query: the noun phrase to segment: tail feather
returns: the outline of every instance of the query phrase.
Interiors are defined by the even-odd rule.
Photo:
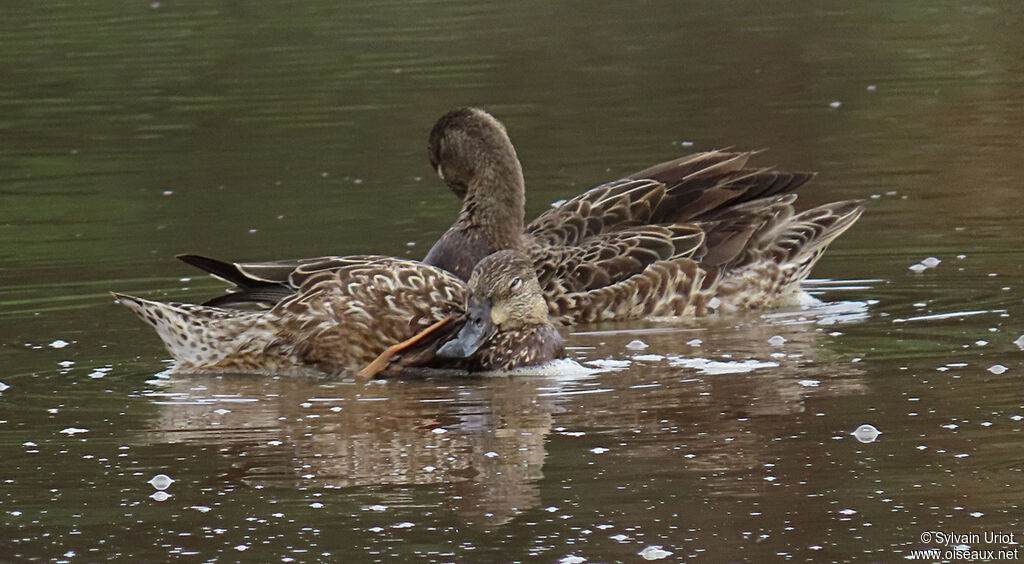
[[[799,294],[800,284],[808,275],[832,242],[853,225],[865,209],[861,201],[851,200],[826,204],[795,215],[791,212],[774,214],[761,230],[751,237],[750,246],[729,266],[719,273],[714,292],[726,309],[745,309],[786,304]]]
[[[159,302],[122,294],[113,293],[116,301],[125,306],[154,328],[170,354],[179,364],[178,368],[205,367],[215,366],[229,356],[237,356],[240,350],[253,347],[263,340],[260,334],[261,313],[237,310],[226,310],[196,305]]]

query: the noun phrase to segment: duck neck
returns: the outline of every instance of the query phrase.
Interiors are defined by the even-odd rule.
[[[484,235],[488,242],[490,252],[507,249],[522,249],[525,208],[525,185],[522,170],[514,149],[510,146],[499,154],[503,158],[493,158],[484,164],[468,185],[461,213],[458,221],[468,228],[476,230]]]

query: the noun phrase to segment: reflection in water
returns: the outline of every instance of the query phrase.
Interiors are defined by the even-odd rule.
[[[437,377],[370,382],[237,376],[179,377],[153,381],[158,386],[149,395],[160,408],[145,442],[215,445],[228,466],[227,479],[254,487],[341,488],[445,484],[450,503],[468,523],[493,527],[541,504],[540,485],[551,436],[597,443],[591,452],[654,464],[669,462],[678,473],[699,476],[715,492],[744,496],[758,493],[734,478],[762,465],[779,431],[778,418],[804,412],[806,398],[862,393],[864,388],[856,365],[834,361],[820,345],[822,321],[834,326],[835,308],[851,309],[850,304],[830,304],[813,309],[776,315],[787,322],[766,324],[761,316],[720,320],[721,326],[685,327],[660,324],[644,329],[601,328],[578,332],[569,339],[580,362],[603,368],[581,376],[513,375],[469,378]],[[664,353],[678,350],[682,342],[690,342],[691,354]]]
[[[162,407],[148,440],[159,442],[191,442],[221,445],[231,464],[230,477],[252,486],[271,487],[327,488],[452,483],[457,505],[474,521],[480,519],[492,524],[501,523],[539,502],[537,483],[543,477],[544,441],[552,426],[552,415],[559,410],[557,397],[545,397],[541,391],[561,383],[542,377],[502,377],[460,380],[393,381],[374,383],[213,376],[170,379],[153,398]]]

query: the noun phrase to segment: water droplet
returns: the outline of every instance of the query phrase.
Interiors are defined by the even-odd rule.
[[[863,424],[851,433],[860,443],[870,443],[875,441],[882,433],[875,427],[869,424]]]
[[[165,501],[171,497],[171,494],[164,491],[157,491],[150,495],[149,497],[158,502],[161,502]]]
[[[656,560],[660,560],[672,555],[674,552],[663,550],[661,545],[652,545],[645,548],[638,553],[645,560],[651,561]]]
[[[638,339],[634,339],[625,345],[626,349],[636,350],[640,350],[648,348],[648,344]]]
[[[151,479],[148,483],[153,487],[158,490],[164,490],[168,488],[173,484],[175,480],[169,476],[165,474],[158,474]]]

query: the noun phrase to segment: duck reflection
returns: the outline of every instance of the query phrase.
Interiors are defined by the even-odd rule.
[[[256,487],[339,488],[440,485],[450,503],[470,523],[497,526],[541,504],[540,485],[549,449],[558,449],[559,472],[586,475],[594,446],[612,447],[606,457],[624,457],[641,477],[650,468],[694,475],[709,492],[742,493],[756,484],[735,480],[779,459],[778,438],[792,432],[791,424],[814,398],[864,392],[859,365],[829,350],[824,342],[837,328],[811,320],[766,324],[763,315],[688,326],[651,323],[645,328],[596,327],[570,335],[571,354],[584,364],[607,367],[588,373],[461,378],[448,376],[368,382],[235,376],[177,377],[163,381],[150,396],[161,407],[149,434],[149,441],[214,445],[228,464],[229,479]]]
[[[552,426],[552,416],[561,411],[558,397],[543,397],[544,390],[559,384],[557,379],[541,377],[439,378],[379,382],[329,381],[254,378],[250,376],[193,377],[168,379],[152,397],[162,407],[149,436],[155,442],[188,442],[220,445],[219,453],[231,459],[230,477],[252,486],[322,488],[430,484],[450,484],[451,497],[462,511],[492,524],[503,523],[521,511],[537,506],[545,454],[544,441]]]

